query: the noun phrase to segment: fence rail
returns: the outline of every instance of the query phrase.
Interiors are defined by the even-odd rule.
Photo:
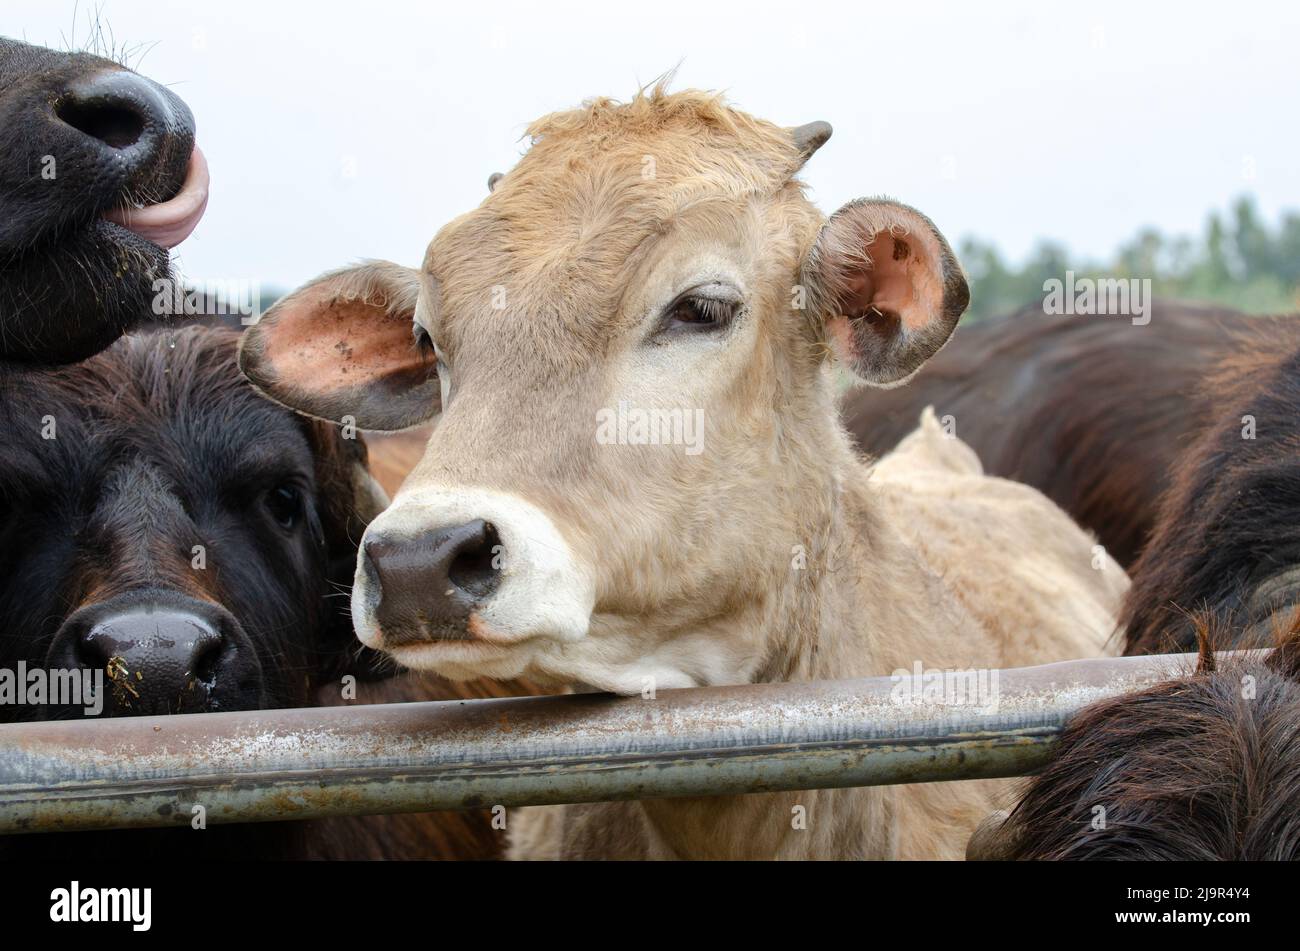
[[[0,833],[185,825],[201,805],[210,824],[455,809],[691,796],[1020,776],[1040,768],[1068,717],[1090,702],[1146,686],[1194,668],[1194,654],[1084,660],[995,672],[995,705],[953,704],[914,690],[934,681],[881,678],[661,691],[655,699],[581,695],[0,725]]]

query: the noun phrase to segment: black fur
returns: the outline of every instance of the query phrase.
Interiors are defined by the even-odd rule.
[[[103,212],[129,203],[167,200],[181,190],[194,144],[194,120],[185,104],[169,90],[150,84],[165,106],[167,120],[151,133],[150,148],[134,152],[129,161],[63,120],[60,113],[75,85],[106,71],[125,71],[121,65],[87,53],[60,52],[0,38],[0,360],[40,363],[69,363],[97,353],[151,312],[155,280],[171,280],[169,252],[100,217]],[[55,161],[53,178],[43,175],[48,156]]]
[[[361,657],[359,672],[368,673],[373,655],[362,653],[352,636],[346,597],[364,520],[356,512],[356,464],[365,462],[365,446],[359,439],[343,439],[336,428],[302,419],[257,396],[235,367],[236,332],[194,327],[124,338],[103,354],[76,366],[0,373],[0,561],[0,667],[44,665],[59,632],[69,619],[97,605],[181,600],[215,607],[260,660],[261,682],[213,694],[198,710],[308,705],[314,688],[336,678]],[[289,486],[300,501],[300,515],[288,529],[276,519],[273,492]],[[0,718],[78,716],[80,711],[0,706]],[[206,568],[193,568],[194,545],[206,547]]]
[[[1010,819],[994,834],[992,856],[1027,859],[1300,860],[1300,676],[1300,374],[1300,319],[1256,319],[1232,356],[1224,360],[1206,387],[1200,436],[1178,460],[1151,539],[1137,563],[1123,617],[1129,653],[1200,649],[1199,670],[1136,694],[1100,701],[1077,714],[1063,734],[1051,764],[1031,784]],[[1212,651],[1266,646],[1279,643],[1269,660],[1243,659],[1219,665]],[[1243,438],[1244,417],[1254,418],[1254,438]]]

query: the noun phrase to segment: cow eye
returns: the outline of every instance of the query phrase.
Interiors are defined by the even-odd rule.
[[[679,333],[717,332],[729,326],[741,309],[742,302],[731,288],[718,287],[689,292],[676,300],[666,311],[660,325],[660,332]]]
[[[286,530],[291,529],[298,523],[302,513],[302,496],[298,489],[290,485],[281,485],[271,490],[266,497],[266,505],[269,512],[279,525]]]
[[[422,356],[426,356],[431,357],[435,356],[435,348],[431,337],[427,329],[417,321],[413,326],[412,330],[415,343]]]
[[[450,373],[440,349],[433,341],[427,329],[417,321],[413,323],[413,336],[422,357],[434,359],[436,372],[440,382],[441,400],[441,406],[445,411],[450,397]]]

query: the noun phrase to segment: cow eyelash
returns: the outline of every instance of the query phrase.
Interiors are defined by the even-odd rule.
[[[675,300],[664,312],[657,333],[664,334],[720,332],[728,327],[740,312],[743,302],[738,298],[718,296],[702,293],[699,288],[684,294]]]

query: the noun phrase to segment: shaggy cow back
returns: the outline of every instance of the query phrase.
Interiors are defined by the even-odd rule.
[[[1300,616],[1281,645],[1267,661],[1237,660],[1218,666],[1204,661],[1194,673],[1135,694],[1102,701],[1080,713],[1063,733],[1054,760],[1034,782],[997,836],[1000,857],[1019,859],[1079,859],[1275,861],[1300,859],[1300,815],[1294,805],[1300,793]],[[1200,627],[1204,658],[1210,644],[1234,640],[1236,635],[1220,627],[1217,637]]]

